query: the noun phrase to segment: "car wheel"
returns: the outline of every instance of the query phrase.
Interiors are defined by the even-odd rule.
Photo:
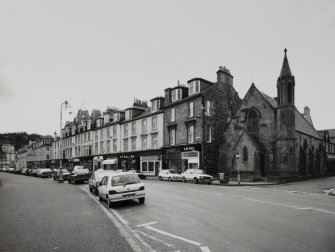
[[[72,181],[74,185],[76,184],[76,180],[74,180]]]
[[[71,184],[71,180],[69,179],[68,178],[68,183]]]
[[[162,177],[160,175],[159,180],[162,181]]]
[[[182,181],[184,182],[182,183],[186,183],[186,178],[184,176]]]
[[[99,195],[99,201],[102,201],[103,200],[100,194]]]
[[[144,204],[145,201],[145,197],[141,197],[143,198],[139,198],[139,202],[140,204]]]
[[[171,182],[172,180],[171,176],[170,178],[169,176],[168,181]]]
[[[107,198],[107,203],[109,208],[112,208],[113,207],[113,203],[111,202],[109,198]]]
[[[93,191],[91,186],[89,186],[89,191],[92,192]]]
[[[95,195],[98,196],[99,194],[98,188],[94,188],[96,189],[93,191],[95,191]]]
[[[53,178],[54,182],[56,180],[54,176]]]
[[[198,183],[198,179],[196,178],[194,178],[194,183],[197,184]]]
[[[210,183],[212,182],[207,182],[208,185],[212,184]]]

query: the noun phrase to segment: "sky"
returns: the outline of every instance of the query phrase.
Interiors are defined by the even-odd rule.
[[[151,0],[99,0],[95,1],[89,0],[0,0],[0,133],[22,131],[47,135],[59,132],[61,104],[66,100],[71,104],[73,115],[63,111],[63,121],[72,120],[78,109],[96,109],[103,111],[109,106],[124,109],[132,106],[134,98],[148,101],[155,97],[164,95],[164,89],[178,85],[178,79],[183,85],[196,76],[215,82],[218,66],[226,66],[234,77],[234,87],[242,99],[253,82],[263,93],[276,97],[276,85],[286,48],[291,71],[295,77],[295,105],[302,113],[304,106],[309,106],[315,129],[335,128],[334,104],[335,38],[335,0],[303,0],[225,1],[171,0],[167,1]]]

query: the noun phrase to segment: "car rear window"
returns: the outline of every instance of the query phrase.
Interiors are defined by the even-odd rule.
[[[140,183],[141,181],[138,176],[137,174],[125,174],[123,175],[113,176],[111,181],[111,185],[114,186],[120,186],[128,184],[133,184]]]

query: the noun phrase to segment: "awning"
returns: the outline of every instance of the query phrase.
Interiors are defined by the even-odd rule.
[[[117,159],[106,159],[108,160],[104,160],[102,163],[102,165],[117,164],[118,160],[117,162]]]
[[[76,158],[77,159],[73,159],[73,162],[80,162],[80,160]]]

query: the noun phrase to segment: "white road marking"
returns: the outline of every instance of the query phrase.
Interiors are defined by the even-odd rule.
[[[88,190],[82,187],[80,187],[83,191],[87,193],[90,198],[96,202],[107,216],[115,225],[118,229],[120,233],[126,240],[135,252],[144,252],[141,248],[135,241],[127,231],[126,228],[141,242],[144,247],[146,247],[146,251],[155,252],[155,251],[137,235],[135,231],[130,228],[127,223],[120,215],[115,212],[117,211],[112,210],[113,214],[105,208],[103,204],[100,204],[99,200],[98,200],[93,196],[92,196]],[[119,223],[122,222],[123,226]]]
[[[206,252],[210,252],[209,248],[205,246],[201,246],[203,247],[200,247],[201,251]]]
[[[174,246],[170,244],[165,242],[166,241],[164,241],[153,236],[147,234],[141,231],[139,231],[141,234],[152,239],[153,240],[154,240],[158,242],[160,242],[169,247],[173,247]]]
[[[222,194],[209,192],[205,191],[197,190],[192,190],[192,189],[189,191],[204,193],[218,196],[222,196]]]
[[[298,207],[298,206],[282,204],[273,202],[259,200],[247,198],[241,198],[243,199],[251,201],[259,202],[269,204],[283,206],[292,208],[300,210],[313,210],[322,212],[331,214],[335,214],[335,212],[325,210],[317,208],[309,207]]]
[[[155,224],[158,222],[150,222],[148,223],[137,225],[137,227],[145,226]]]
[[[201,243],[196,242],[179,236],[174,235],[169,233],[155,228],[150,226],[143,226],[146,228],[157,232],[174,238],[177,239],[181,240],[188,243],[198,246],[201,246]]]

